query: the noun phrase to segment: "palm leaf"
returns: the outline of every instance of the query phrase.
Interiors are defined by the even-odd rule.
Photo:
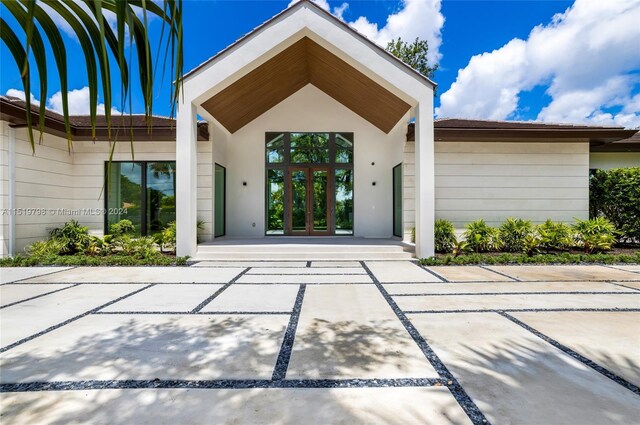
[[[68,68],[65,43],[49,12],[41,8],[38,2],[45,4],[69,24],[79,41],[84,57],[90,96],[89,112],[93,139],[96,135],[96,120],[99,90],[101,89],[105,106],[105,117],[110,142],[112,138],[111,107],[113,103],[111,63],[114,57],[119,72],[122,110],[128,99],[131,106],[132,86],[139,83],[144,104],[144,112],[150,127],[153,108],[153,91],[156,71],[162,44],[166,42],[164,62],[171,51],[171,72],[176,81],[171,90],[172,117],[182,88],[183,60],[182,0],[164,0],[163,8],[149,0],[82,0],[89,12],[72,0],[0,0],[0,4],[12,13],[25,35],[26,42],[21,42],[17,34],[2,20],[1,41],[6,44],[21,72],[21,77],[26,95],[27,113],[27,125],[33,150],[35,146],[33,141],[30,94],[31,78],[28,57],[33,54],[40,78],[40,96],[42,100],[40,111],[40,126],[44,126],[44,100],[47,96],[47,62],[45,40],[51,47],[60,82],[63,113],[70,151],[72,147],[68,105]],[[149,15],[160,17],[162,25],[161,37],[154,62],[147,25]],[[135,51],[138,67],[137,82],[131,77],[131,60],[127,61],[124,54],[128,48]],[[105,15],[106,10],[116,15],[116,35],[109,25]],[[142,20],[136,15],[136,11],[141,12]],[[129,43],[124,39],[129,31]]]

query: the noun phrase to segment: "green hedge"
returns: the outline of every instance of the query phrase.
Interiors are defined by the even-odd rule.
[[[590,216],[594,218],[602,216],[609,219],[621,233],[620,239],[624,242],[640,242],[640,167],[635,168],[623,168],[607,170],[596,170],[590,177]]]
[[[607,264],[614,264],[627,263],[636,264],[640,263],[640,251],[633,254],[575,254],[569,253],[529,255],[521,254],[504,253],[496,255],[476,253],[468,254],[456,257],[453,255],[448,255],[421,259],[420,263],[425,266],[450,265],[474,265],[478,264],[483,265],[510,264],[582,264],[586,263]]]

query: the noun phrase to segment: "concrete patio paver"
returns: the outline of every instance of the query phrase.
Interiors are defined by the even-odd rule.
[[[102,312],[189,312],[199,305],[202,301],[213,294],[224,285],[219,284],[167,284],[163,285],[157,285],[137,294],[120,301],[100,310]]]
[[[4,353],[0,360],[1,382],[64,381],[131,379],[149,380],[160,379],[200,380],[207,379],[270,379],[274,368],[289,317],[282,316],[138,315],[90,315],[14,348]]]
[[[411,262],[405,261],[400,262],[386,261],[366,261],[365,264],[377,278],[381,282],[385,283],[390,282],[442,282],[440,279],[423,269],[419,266]]]
[[[139,283],[225,283],[242,272],[245,268],[228,268],[202,269],[179,267],[86,267],[84,268],[76,268],[50,275],[46,275],[27,280],[26,282],[39,283],[58,283],[63,282],[86,283],[120,283],[124,282]]]
[[[485,295],[459,295],[394,297],[400,308],[406,311],[437,311],[458,310],[463,311],[472,310],[544,309],[613,309],[617,308],[632,309],[640,309],[640,293],[630,292],[614,294],[572,294],[568,295],[562,294],[529,294],[525,296],[515,294]]]
[[[632,424],[639,407],[638,364],[640,293],[640,273],[603,266],[508,267],[505,273],[526,281],[515,281],[481,267],[440,268],[448,283],[410,261],[330,262],[224,261],[209,267],[79,267],[0,286],[0,301],[18,303],[1,309],[0,418],[3,424],[49,422],[162,423],[386,423],[481,424],[485,417],[494,424]]]
[[[445,387],[430,387],[426,388],[413,388],[277,389],[210,390],[196,389],[121,390],[65,391],[42,393],[20,393],[2,394],[3,424],[18,424],[83,423],[89,418],[95,423],[148,424],[164,423],[169,424],[187,423],[212,424],[303,424],[314,425],[363,423],[368,424],[381,423],[392,425],[420,424],[435,425],[465,425],[471,422]]]
[[[403,378],[439,377],[436,372],[401,324],[376,287],[372,285],[307,286],[287,374],[288,379]]]
[[[489,294],[494,293],[520,293],[543,292],[553,293],[554,292],[618,292],[622,293],[634,292],[634,289],[629,288],[617,285],[607,282],[467,282],[465,283],[434,283],[422,284],[418,283],[406,284],[384,284],[385,289],[391,294],[453,294],[476,293],[480,294],[485,293]]]
[[[192,267],[223,267],[227,268],[232,267],[239,267],[243,268],[250,267],[255,267],[259,268],[264,267],[271,267],[288,268],[293,267],[295,268],[306,267],[307,261],[200,261],[192,265]]]
[[[4,307],[5,306],[11,304],[34,297],[40,296],[51,292],[66,288],[70,288],[74,284],[31,284],[27,285],[19,284],[8,284],[0,286],[0,306]]]
[[[245,274],[238,279],[237,283],[243,284],[245,283],[258,284],[262,283],[267,284],[326,284],[332,284],[341,283],[345,284],[354,283],[373,283],[369,276],[365,274],[359,275],[327,275],[320,273],[313,275],[253,275]]]
[[[547,312],[525,313],[516,312],[511,314],[526,324],[601,365],[640,387],[640,312]]]
[[[446,364],[492,423],[543,424],[579,424],[583,425],[622,424],[626,425],[637,422],[640,398],[627,389],[598,373],[520,327],[495,313],[474,313],[465,315],[445,314],[410,315],[411,320],[435,351]]]
[[[599,265],[574,265],[548,266],[537,265],[533,266],[487,266],[487,268],[500,272],[512,277],[525,281],[556,281],[571,280],[584,281],[588,280],[601,281],[632,280],[640,280],[640,276],[636,273]]]
[[[80,315],[111,301],[145,287],[143,284],[115,284],[98,286],[82,285],[2,309],[0,325],[0,346],[5,347],[27,337],[31,336],[74,317]]]
[[[70,267],[9,267],[7,268],[0,268],[0,284],[18,281],[38,276],[52,274],[61,271],[70,269]]]
[[[490,270],[476,266],[431,266],[427,268],[451,282],[478,281],[492,282],[493,281],[513,281],[515,280]]]
[[[231,286],[214,299],[200,311],[204,313],[209,312],[292,312],[298,291],[298,287],[294,285],[252,285],[248,284],[239,286]]]
[[[362,267],[324,268],[320,270],[317,268],[310,267],[300,268],[280,268],[276,267],[270,268],[253,268],[247,272],[247,275],[260,274],[285,275],[316,275],[320,274],[324,276],[329,275],[367,274],[366,272]]]

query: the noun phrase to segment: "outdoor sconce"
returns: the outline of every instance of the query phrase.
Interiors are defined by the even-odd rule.
[[[247,182],[245,181],[243,181],[242,184],[243,186],[247,186]]]
[[[376,186],[376,182],[374,180],[372,183],[372,186]]]
[[[371,165],[374,166],[375,166],[375,162],[371,162]]]

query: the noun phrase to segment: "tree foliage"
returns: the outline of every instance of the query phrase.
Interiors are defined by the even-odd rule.
[[[634,168],[623,168],[607,170],[596,170],[590,177],[590,218],[605,217],[610,220],[621,233],[621,240],[625,242],[633,242],[640,243],[640,167]]]
[[[68,100],[68,72],[70,67],[77,68],[79,64],[68,62],[67,49],[59,27],[51,16],[56,15],[64,20],[75,33],[83,53],[90,96],[89,113],[94,139],[98,101],[98,92],[102,91],[108,135],[111,140],[111,110],[114,103],[112,95],[114,85],[118,84],[121,88],[120,106],[123,110],[127,102],[131,110],[131,91],[137,81],[141,88],[145,114],[148,124],[153,108],[153,89],[158,63],[162,62],[162,72],[166,72],[166,63],[169,63],[171,75],[178,82],[171,89],[172,115],[179,97],[183,68],[182,0],[163,0],[162,7],[152,0],[0,0],[2,16],[12,16],[18,24],[20,30],[15,31],[0,16],[0,38],[10,51],[19,69],[24,89],[27,112],[31,111],[32,72],[31,65],[35,64],[41,99],[45,99],[48,93],[48,76],[52,68],[56,70],[60,85],[62,109],[67,136],[71,148]],[[151,16],[159,17],[162,27],[159,44],[154,49],[149,37],[148,24]],[[26,118],[30,142],[35,152],[35,146],[31,113],[27,113]],[[39,108],[40,141],[44,124],[45,101],[41,101]],[[118,68],[119,81],[111,81],[113,65]],[[137,73],[132,72],[132,64],[134,55],[137,62]],[[111,27],[107,17],[115,17],[115,28]],[[47,56],[48,48],[54,59],[54,64],[50,63]]]
[[[403,40],[399,37],[388,42],[386,50],[397,57],[423,75],[427,77],[432,78],[438,66],[437,64],[431,65],[428,61],[427,56],[429,47],[428,46],[428,41],[417,38],[412,42],[410,43]]]

